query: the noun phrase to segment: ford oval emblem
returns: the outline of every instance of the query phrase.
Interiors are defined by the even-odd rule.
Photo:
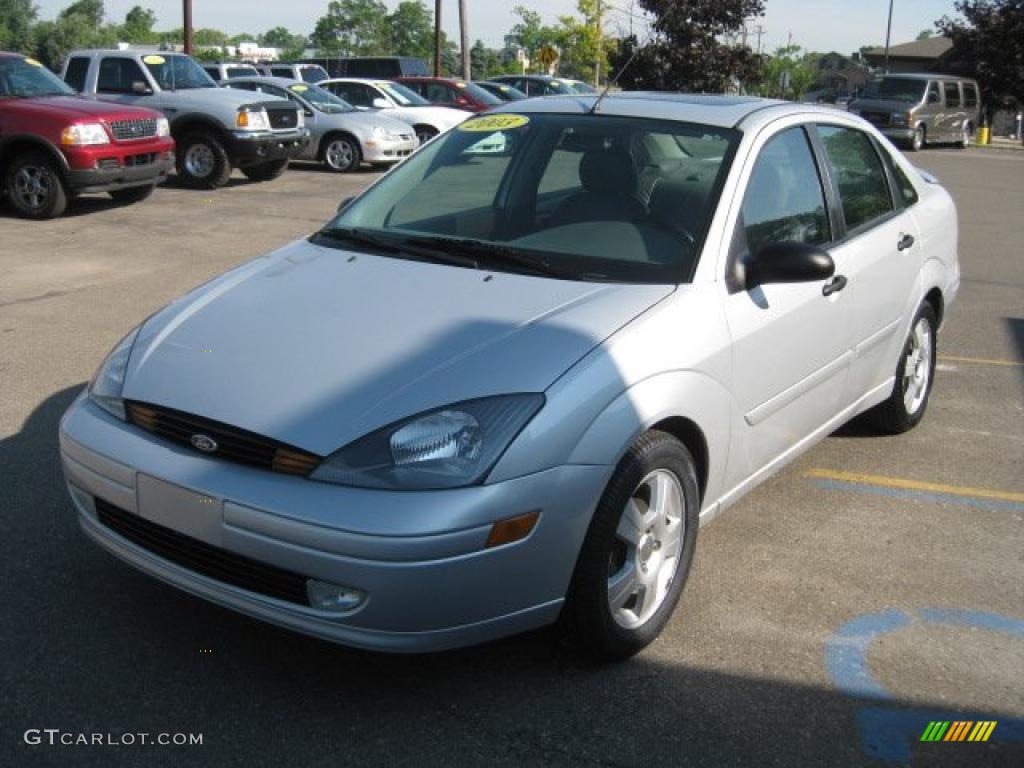
[[[216,451],[218,447],[217,441],[204,434],[195,434],[190,439],[191,445],[198,450],[207,453],[212,453]]]

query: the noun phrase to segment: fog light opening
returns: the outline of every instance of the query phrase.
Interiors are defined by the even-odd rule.
[[[307,582],[307,592],[310,605],[315,609],[327,612],[338,613],[350,612],[362,604],[366,596],[363,591],[353,588],[320,581],[310,578]]]
[[[486,541],[486,547],[490,548],[512,543],[524,539],[532,532],[539,517],[540,511],[533,511],[514,517],[505,519],[494,523]]]

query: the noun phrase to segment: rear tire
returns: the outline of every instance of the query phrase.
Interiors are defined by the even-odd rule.
[[[283,160],[275,160],[248,166],[241,168],[242,172],[249,180],[257,182],[269,181],[280,177],[288,167],[289,161],[285,159]]]
[[[925,413],[933,385],[937,346],[936,339],[937,323],[934,310],[928,302],[921,306],[913,322],[898,363],[893,389],[888,399],[877,406],[869,412],[870,419],[877,428],[890,434],[900,434],[913,428],[921,421]]]
[[[25,218],[39,220],[55,218],[63,214],[67,207],[68,195],[63,178],[54,161],[43,151],[27,151],[15,157],[8,165],[4,181],[4,185],[12,205],[18,214]]]
[[[134,187],[120,190],[112,191],[108,193],[113,200],[120,204],[131,204],[143,201],[150,197],[155,189],[155,185],[145,185],[147,186]]]
[[[177,162],[178,175],[187,186],[199,189],[214,189],[222,187],[227,184],[232,172],[232,166],[229,158],[220,141],[211,135],[203,133],[194,133],[184,137],[178,145]]]
[[[418,125],[413,128],[421,146],[427,143],[437,136],[439,132],[434,127],[427,125]]]
[[[568,642],[594,658],[605,661],[620,660],[639,652],[656,638],[668,622],[682,593],[695,551],[699,511],[699,491],[693,459],[684,445],[666,432],[650,431],[638,439],[619,463],[597,507],[582,546],[559,623]]]

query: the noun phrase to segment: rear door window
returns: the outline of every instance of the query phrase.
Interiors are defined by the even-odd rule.
[[[271,69],[272,75],[277,77],[281,77],[290,79],[294,78],[294,74],[291,68],[287,67],[276,67]]]
[[[963,86],[964,106],[967,108],[976,108],[978,103],[977,89],[974,83],[964,83]]]
[[[837,183],[847,230],[852,231],[867,227],[894,210],[894,206],[883,164],[870,138],[864,133],[856,129],[820,124],[817,129],[822,141],[832,174]]]
[[[950,108],[957,108],[961,106],[960,88],[958,82],[944,82],[944,89],[946,106]]]

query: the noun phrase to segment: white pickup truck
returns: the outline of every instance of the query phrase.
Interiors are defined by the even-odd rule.
[[[147,107],[163,113],[169,120],[172,135],[177,143],[177,173],[187,185],[199,188],[216,188],[226,184],[234,168],[239,168],[250,180],[263,181],[275,178],[285,171],[290,159],[299,153],[309,140],[303,113],[287,100],[262,98],[254,102],[252,93],[220,88],[193,58],[182,54],[111,50],[73,51],[65,60],[62,75],[65,82],[80,93],[106,101]]]

